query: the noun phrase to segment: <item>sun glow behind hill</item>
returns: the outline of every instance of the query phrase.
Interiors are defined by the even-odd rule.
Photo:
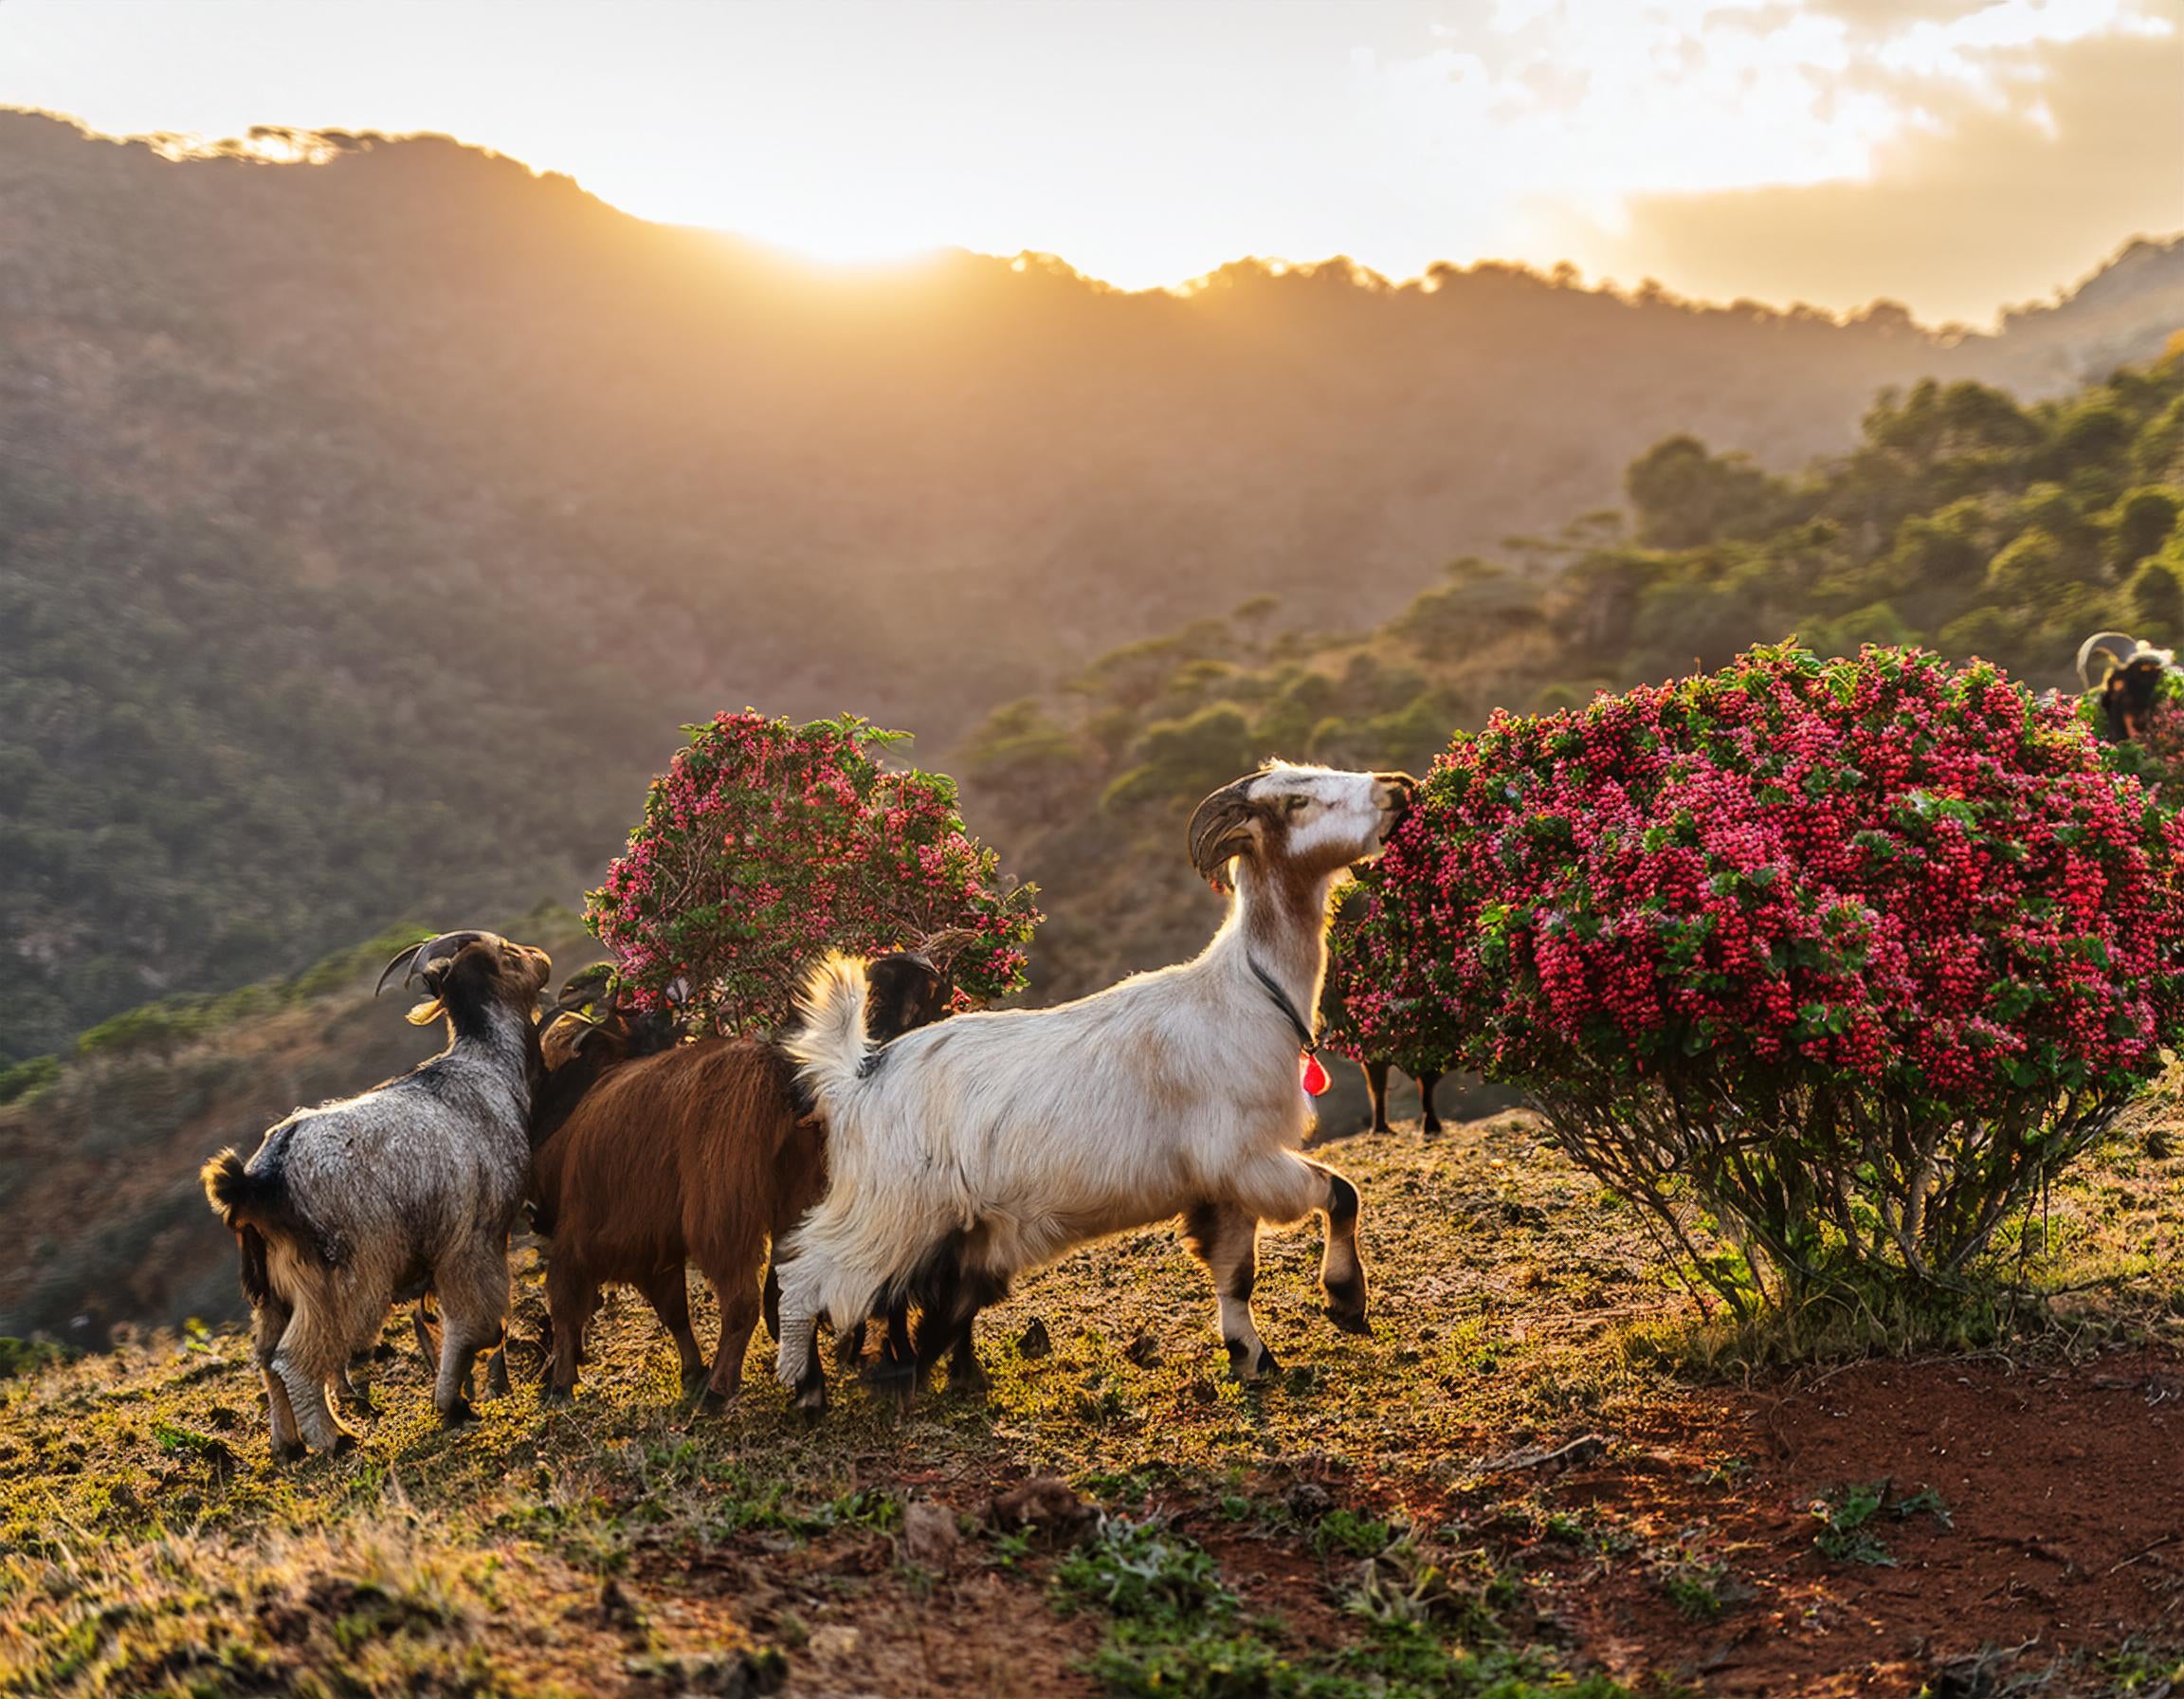
[[[107,134],[240,135],[267,120],[389,133],[440,132],[571,174],[601,198],[649,220],[723,229],[829,263],[897,263],[940,248],[1051,252],[1124,289],[1176,286],[1248,253],[1304,261],[1342,253],[1393,280],[1494,256],[1631,283],[1652,275],[1683,294],[1853,308],[1881,296],[1905,301],[1922,320],[1990,321],[1997,303],[2044,297],[2131,233],[2172,229],[2184,204],[2184,40],[2178,0],[1590,0],[1259,6],[1225,0],[1180,8],[1063,0],[1032,9],[961,5],[700,8],[455,0],[428,9],[194,0],[138,9],[122,38],[62,0],[12,0],[0,10],[0,100],[73,113]]]

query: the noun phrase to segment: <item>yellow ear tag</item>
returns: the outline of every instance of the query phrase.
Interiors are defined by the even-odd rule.
[[[430,1024],[441,1016],[444,1012],[443,1002],[436,997],[418,1004],[406,1013],[405,1018],[410,1024],[420,1027]]]

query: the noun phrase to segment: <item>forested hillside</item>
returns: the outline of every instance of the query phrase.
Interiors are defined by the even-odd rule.
[[[16,948],[16,990],[0,1061],[52,1050],[87,1024],[164,991],[218,989],[297,968],[401,914],[450,917],[570,890],[605,860],[682,721],[744,703],[802,716],[849,707],[921,731],[932,761],[993,702],[1041,689],[1103,649],[1271,594],[1265,632],[1373,621],[1395,611],[1440,558],[1612,498],[1617,468],[1665,431],[1690,429],[1784,466],[1843,445],[1879,384],[1976,375],[2037,397],[2073,384],[2089,363],[2145,356],[2184,315],[2184,246],[2137,245],[2069,301],[2011,315],[1996,337],[1938,337],[1884,304],[1847,322],[1745,302],[1712,308],[1487,265],[1396,289],[1339,264],[1298,271],[1241,263],[1185,294],[1122,295],[1046,261],[952,255],[887,272],[815,272],[714,235],[634,221],[559,179],[446,140],[273,136],[213,156],[177,159],[27,113],[0,118],[0,930]],[[1526,606],[1547,561],[1514,559],[1490,593]]]
[[[1455,727],[1478,727],[1496,707],[1530,712],[1581,703],[1595,691],[1721,666],[1749,645],[1795,635],[1821,653],[1854,653],[1863,642],[1909,643],[1995,660],[2035,685],[2076,688],[2072,662],[2084,637],[2109,627],[2169,645],[2184,638],[2184,346],[2160,362],[2029,408],[1975,382],[1924,382],[1872,406],[1854,449],[1787,477],[1682,434],[1663,440],[1628,468],[1625,509],[1582,518],[1556,537],[1458,561],[1390,621],[1335,636],[1269,631],[1255,607],[1118,649],[1079,673],[1062,692],[1019,701],[993,713],[966,744],[971,813],[1042,887],[1047,917],[1033,964],[1038,996],[1071,995],[1192,946],[1219,913],[1181,854],[1183,820],[1197,797],[1268,756],[1423,770]]]
[[[1279,630],[1264,602],[1110,652],[1054,691],[995,710],[963,745],[967,816],[1020,876],[1038,881],[1046,919],[1030,952],[1034,1001],[1073,995],[1196,949],[1221,914],[1183,855],[1183,820],[1200,795],[1269,756],[1424,770],[1454,727],[1477,727],[1498,706],[1522,711],[1576,703],[1595,690],[1723,664],[1743,647],[1794,633],[1823,651],[1885,639],[1990,656],[2036,685],[2076,687],[2070,666],[2084,635],[2112,626],[2168,643],[2184,635],[2184,351],[2162,362],[2028,409],[1982,386],[1923,384],[1874,405],[1854,450],[1787,478],[1680,436],[1664,440],[1629,466],[1626,511],[1593,516],[1501,560],[1463,558],[1390,620],[1338,636]],[[420,1053],[420,1038],[365,995],[378,954],[366,945],[294,979],[210,1000],[167,1000],[105,1024],[64,1061],[0,1072],[0,1194],[24,1198],[42,1233],[0,1253],[0,1333],[123,1319],[164,1321],[233,1311],[228,1241],[201,1202],[194,1165],[223,1142],[246,1145],[292,1104],[361,1088]],[[568,912],[547,909],[506,924],[553,950],[563,972],[597,956]],[[434,834],[466,828],[415,806],[405,815],[398,775],[388,774],[387,803],[427,860]],[[264,817],[219,823],[238,855],[282,819],[280,784],[266,782]],[[191,743],[146,708],[146,747],[186,763]],[[338,720],[317,730],[300,706],[297,736],[321,737],[330,761],[357,754]],[[155,759],[129,769],[155,795]],[[500,794],[492,808],[520,813],[522,798]],[[123,784],[102,806],[127,808]]]

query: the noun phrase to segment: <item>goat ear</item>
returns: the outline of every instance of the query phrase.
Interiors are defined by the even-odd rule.
[[[429,1025],[441,1017],[445,1011],[444,1002],[436,996],[420,1002],[405,1013],[405,1018],[410,1024],[420,1027]]]
[[[1255,845],[1253,827],[1258,813],[1247,795],[1251,779],[1241,779],[1208,795],[1194,811],[1187,833],[1189,851],[1193,868],[1217,888],[1227,888],[1226,867],[1236,855],[1249,851]]]

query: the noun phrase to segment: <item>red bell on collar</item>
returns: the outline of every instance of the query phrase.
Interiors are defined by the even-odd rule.
[[[1317,1098],[1327,1090],[1331,1082],[1328,1072],[1316,1054],[1306,1052],[1302,1055],[1301,1087],[1306,1095]]]

